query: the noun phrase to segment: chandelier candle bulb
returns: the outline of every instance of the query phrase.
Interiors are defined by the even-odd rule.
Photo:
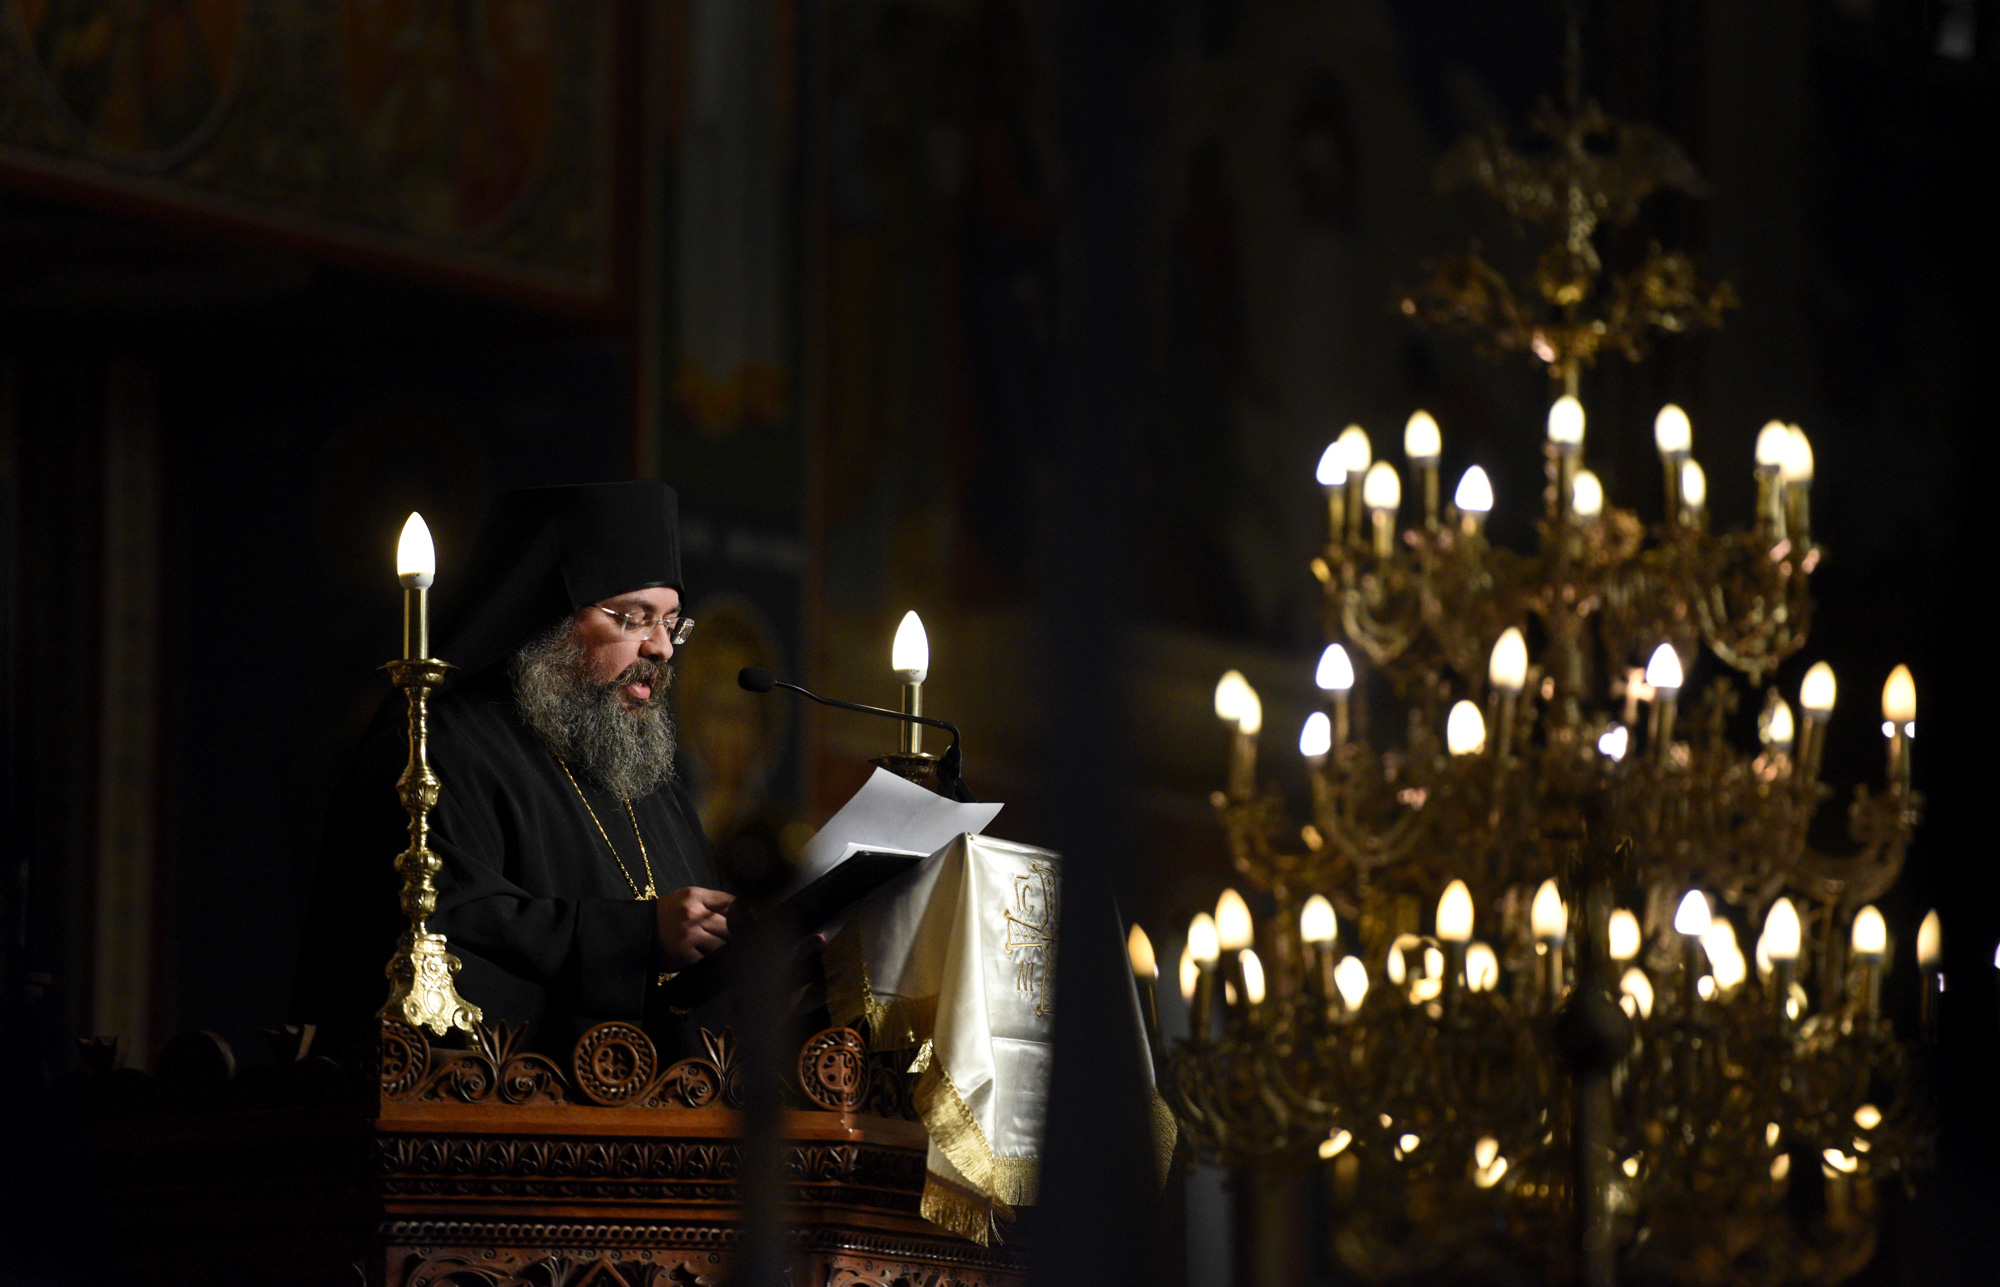
[[[891,666],[902,682],[902,712],[909,715],[922,715],[922,685],[927,677],[929,657],[927,634],[917,612],[907,611],[899,625],[892,644]],[[901,753],[908,755],[921,754],[921,725],[905,722],[901,726]]]
[[[1655,441],[1661,457],[1666,496],[1665,513],[1669,524],[1683,521],[1681,480],[1683,475],[1682,467],[1691,449],[1691,423],[1685,411],[1676,404],[1668,403],[1661,408],[1655,419]]]
[[[1906,665],[1899,664],[1892,671],[1884,686],[1882,704],[1888,745],[1890,781],[1896,786],[1906,788],[1910,783],[1911,759],[1911,738],[1913,734],[1916,709],[1916,691],[1911,673]]]
[[[1628,910],[1618,909],[1610,915],[1607,934],[1609,954],[1614,961],[1622,963],[1631,961],[1638,956],[1642,946],[1642,932],[1636,916]]]
[[[1592,471],[1582,470],[1577,475],[1572,485],[1570,502],[1573,514],[1577,519],[1586,524],[1594,523],[1600,517],[1604,502],[1602,483]]]
[[[1568,932],[1568,912],[1555,881],[1551,878],[1541,884],[1531,904],[1530,921],[1542,974],[1543,991],[1552,1010],[1559,1004],[1564,990],[1565,978],[1564,950]]]
[[[1683,939],[1683,1015],[1691,1019],[1699,1013],[1699,979],[1703,976],[1705,955],[1701,940],[1711,929],[1712,919],[1706,898],[1700,890],[1689,890],[1676,911],[1674,927]]]
[[[1681,520],[1684,526],[1695,529],[1701,528],[1706,504],[1706,485],[1705,472],[1698,462],[1690,459],[1680,462]]]
[[[1439,901],[1436,918],[1436,935],[1442,944],[1444,953],[1443,994],[1447,1015],[1455,1014],[1464,977],[1467,945],[1472,935],[1474,923],[1474,909],[1469,890],[1464,881],[1455,879],[1448,884]]]
[[[1371,467],[1372,449],[1368,434],[1357,424],[1350,424],[1335,441],[1341,452],[1345,469],[1346,537],[1348,544],[1358,546],[1362,541],[1361,523],[1364,506],[1362,492],[1365,476]]]
[[[1237,969],[1243,984],[1240,993],[1242,1004],[1241,1021],[1246,1028],[1254,1029],[1257,1025],[1261,1008],[1266,996],[1266,978],[1259,958],[1253,948],[1245,948],[1237,956]]]
[[[1823,751],[1825,725],[1835,704],[1837,688],[1834,672],[1826,662],[1820,661],[1809,668],[1801,683],[1799,701],[1802,718],[1796,755],[1799,771],[1808,778],[1817,778]]]
[[[1782,776],[1789,773],[1796,730],[1791,708],[1774,690],[1764,712],[1760,715],[1758,729],[1760,740],[1766,748],[1775,772]]]
[[[1300,752],[1311,769],[1319,769],[1324,767],[1332,745],[1332,734],[1331,723],[1324,712],[1315,711],[1309,715],[1301,731],[1299,742]]]
[[[1794,423],[1788,427],[1785,455],[1780,467],[1784,490],[1788,532],[1796,547],[1802,551],[1810,547],[1810,491],[1814,474],[1814,458],[1810,442],[1800,427]]]
[[[1315,674],[1316,686],[1332,695],[1332,746],[1337,747],[1345,746],[1350,735],[1349,698],[1356,679],[1352,664],[1344,648],[1339,643],[1330,643],[1323,652]]]
[[[1308,990],[1329,1021],[1335,1017],[1338,992],[1336,977],[1337,960],[1335,946],[1337,923],[1331,903],[1322,895],[1314,894],[1304,903],[1300,918],[1302,957]]]
[[[1328,509],[1328,545],[1337,548],[1346,536],[1345,505],[1348,475],[1345,465],[1346,454],[1337,440],[1328,445],[1321,456],[1316,469],[1315,479],[1325,490]]]
[[[1363,486],[1363,500],[1368,509],[1372,526],[1373,550],[1377,558],[1387,559],[1394,555],[1395,522],[1401,502],[1401,480],[1393,465],[1386,461],[1376,461],[1367,471]]]
[[[1448,751],[1453,757],[1477,754],[1484,750],[1486,742],[1485,721],[1477,706],[1469,700],[1461,700],[1452,707],[1447,719],[1446,741]]]
[[[1555,467],[1554,492],[1550,499],[1551,518],[1559,524],[1568,524],[1570,517],[1570,501],[1579,464],[1585,428],[1585,413],[1580,401],[1572,395],[1564,395],[1551,406],[1547,419],[1547,436]]]
[[[1359,958],[1350,955],[1342,958],[1335,970],[1335,982],[1345,1010],[1350,1015],[1358,1013],[1363,1005],[1370,986],[1366,968]]]
[[[1920,1024],[1922,1037],[1926,1044],[1936,1044],[1942,993],[1945,989],[1941,935],[1941,922],[1938,911],[1933,907],[1926,915],[1920,925],[1917,937],[1917,956],[1922,982],[1920,997]]]
[[[1221,976],[1225,984],[1232,986],[1239,999],[1244,997],[1247,987],[1242,964],[1245,953],[1251,948],[1254,940],[1254,925],[1247,904],[1238,891],[1226,887],[1219,896],[1214,917],[1220,956]],[[1242,1017],[1238,1011],[1232,1011],[1228,1017],[1232,1025]]]
[[[1857,911],[1851,930],[1851,945],[1856,968],[1854,986],[1855,999],[1868,1019],[1872,1021],[1879,1016],[1882,967],[1887,953],[1887,935],[1886,924],[1879,910],[1871,904]]]
[[[1662,643],[1653,653],[1646,668],[1644,678],[1655,694],[1649,733],[1649,747],[1654,754],[1656,763],[1663,767],[1669,765],[1678,694],[1684,682],[1684,674],[1677,655],[1670,644]]]
[[[1754,449],[1758,531],[1774,543],[1786,538],[1785,487],[1782,465],[1790,448],[1790,428],[1782,422],[1774,420],[1767,423],[1759,433]]]
[[[1802,946],[1802,926],[1795,906],[1790,898],[1780,896],[1767,914],[1764,929],[1759,941],[1758,954],[1770,961],[1767,997],[1773,1016],[1782,1029],[1790,1026],[1789,1004],[1797,972],[1797,962]]]
[[[403,657],[407,660],[420,660],[429,658],[428,607],[428,592],[435,580],[435,549],[430,531],[419,513],[412,512],[401,531],[396,554],[397,577],[404,590]]]
[[[1128,958],[1133,972],[1147,1038],[1152,1052],[1164,1051],[1158,1015],[1157,992],[1159,973],[1156,957],[1150,940],[1141,926],[1135,922],[1128,933]]]
[[[1190,1038],[1197,1045],[1207,1044],[1212,1032],[1216,983],[1220,950],[1216,923],[1206,912],[1197,914],[1191,921],[1187,941],[1187,953],[1195,965],[1197,972],[1190,1003]]]
[[[1459,514],[1460,527],[1463,534],[1469,537],[1481,534],[1487,516],[1493,508],[1494,496],[1489,477],[1482,467],[1474,465],[1466,470],[1456,488],[1453,503]]]
[[[1421,481],[1425,528],[1433,531],[1437,528],[1439,498],[1438,463],[1441,452],[1441,433],[1435,420],[1427,411],[1418,410],[1407,421],[1404,440],[1406,457],[1417,467]]]
[[[1499,736],[1497,758],[1504,761],[1510,754],[1513,726],[1516,718],[1518,697],[1526,681],[1528,658],[1524,637],[1519,628],[1510,626],[1499,637],[1489,657],[1489,682],[1498,695],[1496,718]]]

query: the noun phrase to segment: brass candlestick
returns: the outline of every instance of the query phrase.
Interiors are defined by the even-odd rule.
[[[420,657],[399,659],[384,666],[394,685],[405,692],[409,707],[410,758],[396,788],[410,819],[410,846],[395,861],[404,883],[399,903],[410,922],[384,972],[392,984],[389,997],[378,1014],[444,1035],[457,1028],[470,1034],[482,1017],[481,1009],[458,995],[452,978],[462,963],[448,951],[446,936],[426,929],[427,918],[435,909],[437,893],[433,879],[443,864],[428,846],[428,815],[438,801],[441,784],[427,760],[427,704],[430,691],[442,683],[454,668],[441,660]]]

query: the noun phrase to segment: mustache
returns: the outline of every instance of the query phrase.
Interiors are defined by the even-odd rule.
[[[643,657],[637,659],[617,676],[606,688],[615,690],[629,684],[646,684],[658,690],[667,686],[671,677],[669,664]]]

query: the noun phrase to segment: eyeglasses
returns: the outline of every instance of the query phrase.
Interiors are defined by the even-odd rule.
[[[636,612],[622,612],[600,605],[592,605],[617,621],[621,630],[627,637],[643,643],[651,639],[660,627],[666,627],[671,644],[678,647],[686,644],[696,624],[693,618],[684,616],[658,617],[649,609]]]

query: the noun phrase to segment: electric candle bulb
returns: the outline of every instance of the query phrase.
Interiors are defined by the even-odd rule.
[[[1711,915],[1705,896],[1698,890],[1690,890],[1684,897],[1677,910],[1673,926],[1677,932],[1687,936],[1698,938],[1707,933],[1712,923]]]
[[[1629,749],[1630,741],[1629,729],[1622,725],[1615,725],[1604,733],[1598,740],[1598,748],[1600,752],[1615,762],[1621,762]]]
[[[1184,946],[1179,963],[1178,979],[1180,990],[1184,1003],[1192,1004],[1200,974],[1200,967],[1195,959],[1191,948]]]
[[[1690,459],[1682,462],[1681,471],[1681,495],[1686,506],[1691,510],[1700,510],[1705,506],[1706,496],[1706,485],[1705,472],[1698,462]]]
[[[1882,701],[1884,719],[1898,726],[1913,722],[1916,712],[1916,694],[1912,676],[1907,666],[1899,664],[1890,674],[1884,686]]]
[[[1474,464],[1466,470],[1458,484],[1454,494],[1454,503],[1459,510],[1466,513],[1483,514],[1490,512],[1494,503],[1494,496],[1490,480],[1483,468]]]
[[[1247,904],[1240,894],[1232,888],[1226,888],[1219,897],[1214,920],[1218,942],[1221,950],[1234,951],[1249,947],[1253,940],[1253,924]]]
[[[1335,984],[1347,1009],[1353,1011],[1360,1008],[1370,987],[1365,965],[1355,956],[1347,956],[1340,961],[1335,971]]]
[[[1497,688],[1507,692],[1517,693],[1524,687],[1528,663],[1528,655],[1523,634],[1518,627],[1508,627],[1500,636],[1491,653],[1489,663],[1489,681]]]
[[[1344,692],[1352,688],[1356,677],[1351,662],[1344,648],[1338,643],[1328,644],[1322,654],[1315,673],[1315,685],[1323,690]]]
[[[1334,911],[1329,901],[1322,895],[1314,894],[1306,902],[1301,910],[1300,925],[1301,939],[1307,943],[1332,944],[1336,938],[1337,924]]]
[[[1363,482],[1363,502],[1371,510],[1394,511],[1401,504],[1401,486],[1399,476],[1393,465],[1386,461],[1376,461],[1366,472]]]
[[[1917,956],[1920,967],[1926,970],[1938,970],[1942,965],[1941,922],[1937,909],[1931,909],[1920,924],[1917,939]]]
[[[1654,990],[1649,979],[1640,969],[1633,967],[1626,970],[1620,980],[1621,1004],[1632,1017],[1650,1017],[1654,1001]]]
[[[1240,672],[1232,669],[1226,672],[1219,681],[1214,692],[1214,708],[1216,715],[1226,723],[1235,723],[1239,720],[1245,693],[1249,691],[1248,683]]]
[[[1261,700],[1255,690],[1246,684],[1242,691],[1237,716],[1238,729],[1243,733],[1254,736],[1260,732],[1263,716]]]
[[[1447,719],[1446,736],[1447,749],[1452,756],[1460,756],[1479,753],[1485,748],[1486,732],[1484,719],[1478,707],[1468,700],[1461,700],[1452,707]]]
[[[1266,992],[1265,977],[1261,962],[1254,951],[1247,948],[1242,951],[1240,958],[1240,967],[1244,982],[1247,1000],[1251,1006],[1261,1005],[1265,998]]]
[[[1358,425],[1349,425],[1336,440],[1336,445],[1340,448],[1345,465],[1346,474],[1350,477],[1365,475],[1370,467],[1372,456],[1371,444],[1367,433]]]
[[[1858,955],[1869,957],[1879,957],[1886,953],[1887,941],[1886,924],[1880,912],[1872,904],[1864,907],[1855,915],[1851,933],[1852,949]]]
[[[1627,961],[1637,957],[1642,947],[1641,927],[1635,915],[1628,910],[1620,909],[1613,912],[1608,922],[1608,944],[1610,957],[1616,961]]]
[[[1769,710],[1760,721],[1760,737],[1764,743],[1781,749],[1790,746],[1796,735],[1795,722],[1789,704],[1780,699]]]
[[[1343,485],[1347,478],[1346,455],[1338,441],[1328,445],[1322,454],[1316,467],[1315,478],[1320,485],[1329,487]]]
[[[1440,899],[1437,910],[1437,938],[1447,942],[1464,943],[1472,937],[1474,910],[1468,887],[1462,880],[1453,880],[1446,888]]]
[[[1567,911],[1554,880],[1548,878],[1539,887],[1531,906],[1531,927],[1533,935],[1537,940],[1561,943],[1566,938],[1568,925]]]
[[[1158,980],[1158,966],[1150,940],[1141,926],[1135,923],[1131,928],[1128,937],[1128,957],[1135,976],[1150,980]]]
[[[1572,510],[1579,518],[1594,519],[1600,515],[1603,507],[1604,497],[1601,483],[1592,471],[1585,470],[1578,473],[1572,485]]]
[[[1493,948],[1484,942],[1477,942],[1470,945],[1467,951],[1465,963],[1466,982],[1469,990],[1476,992],[1492,991],[1499,982],[1499,964]]]
[[[1801,708],[1810,714],[1821,717],[1828,715],[1835,706],[1837,688],[1834,673],[1828,664],[1823,661],[1814,664],[1805,675],[1801,685],[1799,700]]]
[[[1662,454],[1680,454],[1691,450],[1691,423],[1685,411],[1676,404],[1668,403],[1662,407],[1656,416],[1654,428],[1657,448]]]
[[[1299,745],[1300,754],[1310,760],[1326,756],[1331,749],[1332,739],[1331,721],[1324,712],[1315,711],[1309,715],[1301,731]]]
[[[1716,986],[1719,990],[1726,991],[1739,985],[1747,978],[1747,963],[1731,936],[1726,942],[1717,942],[1711,947],[1708,937],[1704,937],[1704,947],[1708,953]],[[1728,923],[1719,921],[1718,925]]]
[[[401,531],[396,552],[396,567],[398,579],[406,589],[429,589],[435,582],[435,551],[432,537],[427,525],[419,513],[412,512]]]
[[[1573,396],[1565,395],[1557,400],[1550,408],[1547,419],[1548,440],[1560,447],[1573,448],[1582,443],[1585,429],[1585,413],[1580,401]]]
[[[915,611],[908,611],[904,616],[895,635],[892,647],[892,668],[906,684],[922,683],[927,676],[929,653],[927,635],[923,624]]]
[[[1790,428],[1782,422],[1772,419],[1760,431],[1754,448],[1755,463],[1762,468],[1780,469],[1790,447]]]
[[[1414,461],[1434,460],[1441,454],[1441,434],[1437,422],[1427,411],[1418,410],[1407,420],[1404,441],[1405,456]]]
[[[1788,897],[1779,897],[1768,912],[1762,938],[1763,954],[1775,961],[1796,960],[1800,953],[1802,938],[1801,923],[1794,904]]]
[[[1653,688],[1677,691],[1684,683],[1684,675],[1677,655],[1670,644],[1663,643],[1653,652],[1645,671],[1645,682]]]
[[[1192,959],[1204,965],[1214,964],[1220,957],[1220,948],[1218,930],[1214,920],[1206,911],[1195,915],[1190,924],[1187,942],[1187,950]]]
[[[1795,424],[1788,427],[1784,454],[1781,464],[1781,477],[1789,484],[1810,484],[1814,475],[1814,456],[1809,440],[1803,431]]]

